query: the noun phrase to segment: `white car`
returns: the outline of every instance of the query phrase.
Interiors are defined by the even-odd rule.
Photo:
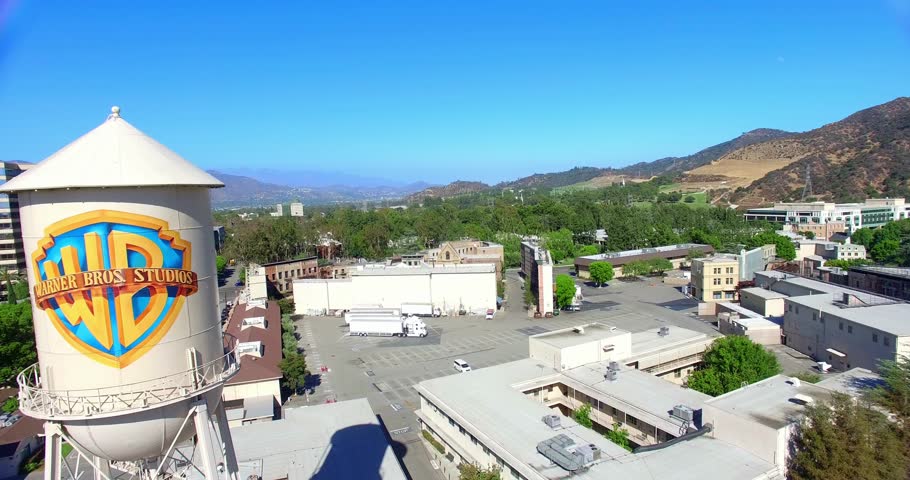
[[[454,368],[458,371],[463,373],[471,371],[471,368],[469,364],[465,361],[461,359],[456,359],[454,362]]]
[[[488,320],[492,320],[494,316],[495,311],[492,309],[488,309],[485,317]]]

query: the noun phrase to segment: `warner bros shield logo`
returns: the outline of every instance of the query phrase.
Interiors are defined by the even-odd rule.
[[[49,225],[32,256],[35,277],[34,296],[37,306],[43,309],[58,332],[77,350],[96,361],[115,368],[124,368],[154,347],[167,333],[182,309],[187,296],[194,294],[198,289],[197,274],[191,270],[191,243],[184,241],[162,220],[147,216],[108,210],[98,210],[77,215]]]

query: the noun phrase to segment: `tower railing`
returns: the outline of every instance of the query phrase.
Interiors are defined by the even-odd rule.
[[[34,364],[22,371],[17,378],[19,386],[19,407],[26,414],[36,418],[49,419],[84,418],[119,414],[131,411],[140,411],[206,392],[228,380],[238,372],[240,367],[240,358],[235,347],[220,357],[191,369],[173,374],[144,381],[101,388],[70,390],[48,390],[42,381],[38,363]]]

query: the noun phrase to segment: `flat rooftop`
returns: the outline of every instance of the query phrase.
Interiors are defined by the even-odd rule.
[[[709,257],[705,257],[696,259],[698,261],[706,263],[725,263],[738,262],[739,260],[738,256],[730,254],[722,254]]]
[[[534,339],[558,348],[565,348],[629,334],[629,332],[624,330],[598,323],[591,323],[552,331],[531,336],[530,339]]]
[[[734,303],[726,302],[722,302],[717,305],[740,315],[736,322],[749,328],[753,328],[757,329],[764,328],[780,329],[780,325],[767,319],[763,316]]]
[[[365,479],[406,480],[405,475],[388,441],[384,428],[380,425],[367,400],[365,398],[329,404],[286,409],[284,419],[268,422],[250,424],[232,428],[231,432],[240,468],[240,478],[248,478],[254,474],[263,480],[292,479]]]
[[[892,267],[870,266],[859,266],[857,267],[851,267],[850,270],[886,276],[908,280],[910,280],[910,268]]]
[[[655,328],[633,333],[631,336],[631,357],[627,361],[634,358],[659,352],[665,350],[674,349],[687,344],[703,340],[708,341],[714,340],[706,334],[675,326],[669,326],[668,335],[664,336],[659,335],[660,328]]]
[[[885,381],[877,374],[867,369],[861,368],[854,368],[847,371],[829,377],[817,383],[816,385],[853,396],[858,397],[876,388],[886,386]]]
[[[787,295],[767,289],[759,287],[750,287],[750,288],[741,289],[741,293],[746,293],[760,297],[767,300],[787,298]]]
[[[695,410],[701,409],[710,396],[697,391],[685,388],[646,372],[622,366],[616,381],[609,381],[604,378],[608,362],[601,362],[581,366],[563,371],[563,376],[570,381],[565,382],[580,391],[593,390],[597,395],[588,394],[597,398],[609,397],[629,407],[624,410],[639,419],[664,431],[675,432],[679,430],[681,422],[670,418],[670,413],[675,405],[685,405]]]
[[[805,382],[800,381],[798,387],[793,380],[783,375],[777,375],[767,379],[754,383],[707,401],[706,405],[719,409],[728,413],[774,429],[781,429],[802,416],[804,406],[795,399],[796,394],[809,397],[816,403],[829,400],[833,395],[832,391],[822,387]]]
[[[746,451],[721,441],[705,436],[647,453],[631,454],[594,432],[577,424],[571,418],[561,417],[562,428],[552,429],[542,422],[542,416],[555,413],[544,404],[525,396],[521,390],[531,388],[536,382],[567,381],[579,383],[589,376],[591,384],[605,383],[602,371],[588,373],[580,370],[574,374],[582,380],[576,381],[564,377],[557,371],[530,358],[474,371],[425,381],[417,385],[418,392],[440,408],[507,462],[519,466],[519,473],[526,478],[597,480],[620,477],[624,480],[649,480],[660,477],[687,480],[742,478],[756,478],[775,467]],[[537,443],[563,433],[579,444],[594,444],[603,451],[601,460],[588,468],[573,474],[554,465],[536,450]],[[674,393],[664,399],[658,398],[669,392],[662,389],[657,393],[643,392],[654,402],[662,402],[659,409],[672,409],[677,391],[688,392],[682,388],[643,372],[623,370],[616,384],[608,389],[631,388],[633,383],[648,382],[642,375],[673,389]],[[624,382],[627,387],[616,387]]]
[[[790,297],[788,301],[798,305],[809,307],[840,318],[862,325],[898,336],[910,336],[910,304],[904,303],[876,304],[865,306],[848,307],[834,301],[838,296],[830,294],[820,294],[795,297]]]
[[[439,274],[456,274],[479,273],[495,273],[495,264],[458,264],[407,266],[402,266],[398,265],[394,266],[366,266],[361,269],[354,270],[350,272],[351,276],[401,276],[416,275]]]
[[[595,260],[607,260],[617,258],[647,254],[652,253],[678,253],[682,254],[683,252],[687,255],[690,250],[695,249],[701,249],[709,246],[704,244],[684,243],[679,244],[640,249],[606,253],[579,257],[577,258]]]

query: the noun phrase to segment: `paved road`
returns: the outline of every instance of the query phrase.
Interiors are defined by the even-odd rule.
[[[421,381],[457,373],[451,364],[455,358],[465,359],[475,369],[527,358],[529,335],[596,321],[634,332],[665,325],[675,325],[715,335],[717,330],[695,315],[696,305],[674,288],[664,285],[659,281],[614,282],[603,288],[582,284],[582,292],[585,297],[581,312],[565,312],[551,319],[532,319],[524,309],[522,283],[514,271],[507,274],[506,308],[497,312],[493,320],[485,320],[481,317],[449,317],[426,319],[431,334],[424,338],[394,338],[348,337],[343,319],[332,317],[307,317],[297,320],[297,330],[311,370],[315,373],[312,385],[314,394],[291,398],[284,406],[289,407],[366,397],[375,412],[390,432],[396,450],[413,479],[438,478],[420,441],[417,420],[413,412],[419,408],[419,398],[413,386]]]

